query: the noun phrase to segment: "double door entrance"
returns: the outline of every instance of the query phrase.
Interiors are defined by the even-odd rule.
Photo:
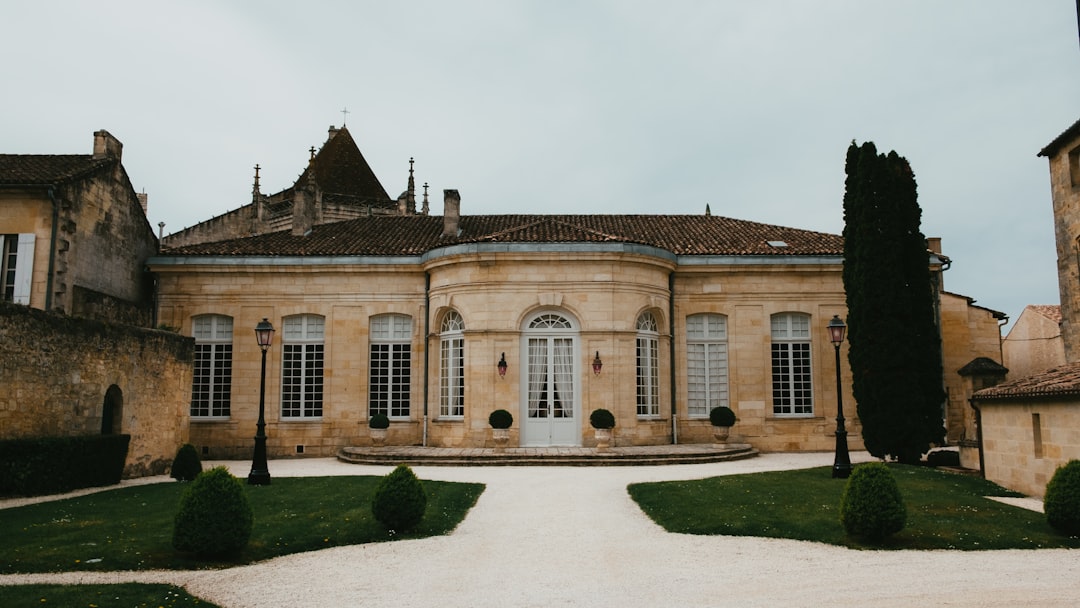
[[[580,396],[577,384],[577,339],[572,333],[569,321],[559,315],[549,314],[535,318],[528,328],[529,332],[523,342],[522,396],[521,427],[521,446],[581,446],[581,419]]]

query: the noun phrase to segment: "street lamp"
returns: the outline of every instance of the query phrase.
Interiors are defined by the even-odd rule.
[[[269,485],[272,481],[268,470],[266,444],[264,408],[265,404],[266,355],[272,341],[273,335],[275,330],[270,322],[265,318],[255,326],[255,332],[258,344],[262,352],[260,389],[259,412],[252,468],[248,477],[248,485]]]
[[[836,387],[837,397],[837,428],[835,433],[836,439],[834,462],[832,473],[832,478],[849,478],[852,467],[848,451],[847,440],[847,434],[843,412],[840,355],[840,346],[844,340],[846,328],[845,324],[838,315],[834,315],[827,325],[830,338],[835,350]]]

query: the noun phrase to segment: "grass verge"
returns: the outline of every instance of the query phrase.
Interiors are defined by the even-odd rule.
[[[270,486],[245,486],[254,512],[254,527],[251,540],[242,552],[225,560],[207,561],[176,552],[171,546],[173,521],[185,483],[163,483],[112,490],[70,499],[0,510],[0,573],[220,568],[249,563],[284,555],[335,546],[442,535],[454,530],[483,492],[483,484],[422,481],[429,500],[423,521],[414,529],[405,534],[388,532],[371,514],[370,501],[380,477],[342,477],[275,478]]]
[[[32,585],[0,586],[0,606],[58,606],[68,608],[94,608],[112,606],[121,606],[139,608],[162,608],[196,606],[200,608],[220,608],[215,604],[209,603],[189,594],[182,588],[164,584],[146,584],[127,583],[102,585]]]
[[[627,491],[649,517],[670,532],[709,535],[753,536],[806,540],[855,548],[991,550],[1002,549],[1080,548],[1080,538],[1058,535],[1047,523],[1043,514],[989,500],[986,496],[1022,496],[982,479],[923,467],[890,465],[904,498],[908,515],[906,528],[880,545],[869,545],[847,537],[839,520],[839,504],[846,480],[831,479],[831,467],[716,477],[702,480],[632,484]]]

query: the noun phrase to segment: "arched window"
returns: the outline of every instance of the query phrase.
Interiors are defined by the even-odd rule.
[[[688,416],[695,418],[707,418],[711,410],[716,407],[729,405],[728,380],[728,349],[726,317],[718,314],[697,314],[688,316],[686,329],[687,345]]]
[[[372,317],[370,322],[369,409],[369,416],[380,413],[392,418],[409,418],[410,412],[412,317],[393,313]]]
[[[192,333],[195,340],[194,367],[190,413],[191,418],[229,418],[231,411],[231,394],[233,347],[233,317],[214,314],[198,315],[192,319]]]
[[[777,416],[813,416],[810,328],[810,315],[799,313],[780,313],[771,316],[771,355],[773,414]]]
[[[283,350],[282,369],[282,388],[281,407],[282,417],[291,419],[320,418],[323,414],[324,364],[324,330],[325,318],[318,315],[297,315],[283,318],[282,345]]]
[[[464,417],[464,412],[464,323],[460,315],[455,311],[450,311],[445,315],[440,328],[440,417]]]
[[[644,312],[639,315],[636,324],[637,333],[636,344],[636,383],[637,417],[659,417],[659,397],[658,332],[656,319],[651,312]]]

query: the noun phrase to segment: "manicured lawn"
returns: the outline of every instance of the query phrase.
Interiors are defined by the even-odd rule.
[[[218,606],[190,595],[181,588],[163,584],[140,584],[129,583],[110,585],[34,585],[0,586],[0,606],[33,606],[73,608],[88,608],[118,606],[137,608],[162,608],[196,606],[200,608],[219,608]]]
[[[483,490],[483,484],[422,481],[428,496],[427,510],[419,527],[407,533],[390,534],[371,514],[370,501],[380,477],[321,477],[317,478],[275,478],[270,486],[245,486],[254,511],[254,528],[249,545],[239,554],[226,560],[204,561],[176,552],[171,545],[174,515],[185,484],[177,482],[123,488],[65,500],[0,510],[0,573],[219,568],[254,562],[282,555],[330,547],[447,534],[462,521]]]
[[[711,535],[751,536],[799,539],[857,548],[986,550],[991,549],[1031,549],[1057,547],[1080,548],[1080,539],[1061,536],[1050,528],[1042,514],[990,500],[984,496],[1021,496],[982,479],[923,467],[890,465],[904,498],[909,513],[905,529],[881,545],[865,545],[847,537],[839,520],[839,504],[846,480],[831,479],[831,468],[772,472],[686,481],[633,484],[627,490],[648,516],[670,532]]]

